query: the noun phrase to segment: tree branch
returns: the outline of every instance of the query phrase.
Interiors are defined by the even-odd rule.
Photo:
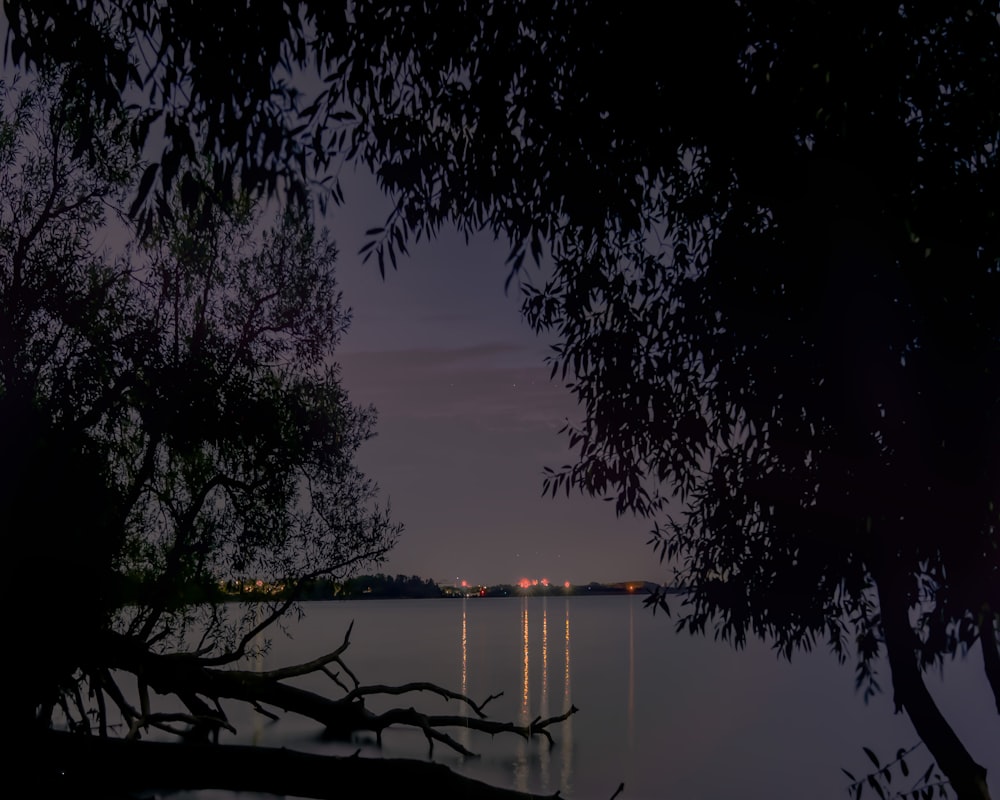
[[[577,712],[575,705],[562,715],[535,720],[525,725],[486,719],[481,707],[499,695],[492,695],[480,705],[467,697],[428,683],[393,686],[358,686],[338,700],[284,683],[280,680],[326,670],[328,664],[335,662],[348,669],[340,657],[349,645],[349,629],[343,643],[335,651],[305,664],[263,672],[209,668],[198,657],[182,654],[161,655],[149,652],[140,641],[111,633],[104,647],[109,662],[113,667],[141,676],[140,689],[147,687],[161,694],[172,694],[183,697],[196,694],[216,701],[225,698],[246,702],[256,708],[267,705],[314,720],[324,726],[328,735],[335,738],[346,739],[356,732],[371,731],[381,739],[381,732],[392,725],[410,725],[420,729],[431,743],[438,741],[464,755],[474,755],[462,745],[437,729],[443,727],[461,727],[491,734],[512,733],[528,739],[536,735],[544,736],[552,746],[553,740],[548,728]],[[413,691],[431,691],[447,699],[456,699],[467,704],[479,716],[427,715],[410,708],[397,708],[375,714],[365,707],[364,698],[376,694],[399,695]],[[144,705],[142,713],[132,720],[132,732],[153,719]],[[211,720],[200,718],[198,722],[205,724]]]
[[[979,626],[982,651],[985,671],[994,697],[997,710],[1000,715],[1000,646],[997,641],[995,626],[1000,623],[1000,614],[994,611],[987,605],[983,611],[982,618]]]
[[[891,671],[896,710],[905,710],[920,737],[941,769],[951,782],[960,800],[984,800],[989,798],[985,769],[975,761],[944,717],[924,684],[915,653],[917,640],[910,624],[905,594],[889,574],[876,574],[876,581],[886,648]]]
[[[502,696],[502,692],[491,695],[478,705],[472,699],[465,695],[448,690],[434,684],[426,682],[412,682],[398,686],[391,686],[382,684],[374,685],[359,686],[350,692],[344,699],[349,700],[371,694],[394,695],[400,695],[411,692],[427,691],[435,693],[446,699],[454,699],[467,704],[480,718],[485,719],[486,715],[482,710],[485,705],[492,700]]]

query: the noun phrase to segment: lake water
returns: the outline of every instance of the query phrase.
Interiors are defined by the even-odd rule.
[[[435,744],[434,759],[493,784],[542,793],[560,792],[568,800],[608,799],[624,781],[623,800],[653,798],[704,800],[801,797],[845,799],[847,782],[840,767],[862,775],[870,766],[860,747],[870,747],[885,760],[917,740],[906,717],[893,714],[889,695],[879,695],[866,705],[854,688],[853,670],[824,651],[798,654],[792,664],[779,660],[767,646],[753,641],[743,652],[708,639],[673,633],[672,620],[643,607],[639,596],[354,601],[305,604],[306,618],[292,626],[293,639],[276,636],[264,667],[276,667],[310,659],[338,647],[351,620],[355,624],[345,661],[363,684],[429,681],[480,700],[503,691],[486,709],[491,719],[524,721],[559,714],[575,704],[580,712],[553,728],[554,748],[541,737],[529,743],[510,733],[494,737],[462,729],[450,732],[481,757],[468,760]],[[1000,725],[976,651],[948,667],[945,680],[927,679],[936,699],[977,760],[988,768],[993,797],[1000,797]],[[242,728],[238,740],[319,752],[344,752],[344,746],[320,740],[314,722],[290,719],[274,723],[249,716],[233,718]],[[429,750],[420,731],[387,730],[381,750],[363,745],[362,755],[426,758]],[[423,694],[368,701],[372,710],[412,705],[429,713],[462,713],[461,703]],[[341,691],[325,677],[313,675],[301,684],[338,697]],[[907,760],[918,775],[931,761],[920,749]]]

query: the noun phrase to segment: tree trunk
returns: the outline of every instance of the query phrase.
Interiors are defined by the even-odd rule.
[[[1000,620],[995,612],[988,605],[984,608],[980,627],[980,640],[984,663],[984,668],[993,693],[998,714],[1000,714],[1000,648],[997,641],[995,630],[995,625]]]
[[[901,587],[889,577],[882,575],[876,580],[886,647],[892,678],[896,711],[905,710],[920,737],[957,794],[959,800],[989,800],[985,768],[976,763],[946,720],[927,689],[917,662],[915,635],[910,623],[908,605]]]

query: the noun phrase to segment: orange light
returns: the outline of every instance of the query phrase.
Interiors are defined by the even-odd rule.
[[[542,586],[547,587],[549,586],[549,580],[546,578],[542,578],[541,581]]]
[[[569,589],[571,585],[569,581],[565,581],[564,584],[564,588]]]
[[[468,587],[468,583],[466,580],[462,580],[461,583],[461,587],[466,588]]]

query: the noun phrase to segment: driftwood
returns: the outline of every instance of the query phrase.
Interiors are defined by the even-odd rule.
[[[357,781],[385,792],[409,792],[419,784],[460,797],[523,798],[523,793],[492,787],[460,775],[437,763],[413,760],[311,755],[283,749],[219,744],[221,731],[237,732],[224,711],[223,702],[243,702],[271,719],[290,713],[316,721],[327,736],[348,741],[357,734],[373,734],[380,745],[386,728],[402,726],[419,729],[427,739],[430,755],[436,742],[470,758],[477,755],[446,731],[459,727],[492,735],[510,733],[528,740],[539,735],[555,746],[549,729],[578,711],[575,705],[562,714],[524,724],[488,719],[486,705],[503,694],[493,694],[480,702],[432,683],[414,682],[397,685],[363,685],[342,659],[350,644],[351,625],[338,648],[306,663],[266,671],[230,670],[217,659],[194,653],[156,653],[138,637],[106,632],[101,645],[101,666],[81,675],[89,682],[89,693],[76,692],[62,707],[70,732],[39,731],[26,741],[52,768],[42,774],[52,790],[82,788],[94,780],[102,792],[132,792],[154,789],[213,789],[260,791],[317,798],[342,795],[345,784]],[[468,714],[426,714],[411,706],[374,712],[365,705],[368,697],[416,694],[429,693],[466,706]],[[339,696],[331,697],[285,683],[308,674],[324,674]],[[178,698],[185,710],[162,711],[154,708],[153,694]],[[131,701],[120,683],[122,675],[135,676],[138,702]],[[120,736],[113,736],[109,713],[115,708],[126,725]],[[151,729],[175,735],[178,742],[144,741]]]

